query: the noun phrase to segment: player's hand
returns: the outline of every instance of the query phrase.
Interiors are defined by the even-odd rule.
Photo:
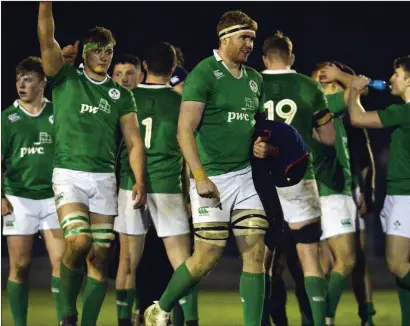
[[[196,183],[196,189],[199,196],[205,198],[214,198],[218,200],[218,203],[220,199],[220,195],[218,190],[215,184],[208,178],[205,179],[201,181],[197,182]]]
[[[258,137],[256,141],[254,143],[253,149],[253,153],[256,158],[265,158],[269,156],[273,151],[273,146],[263,141],[261,137]]]
[[[360,75],[358,76],[353,78],[352,85],[351,83],[351,88],[355,89],[360,92],[364,91],[371,80],[368,78],[362,75]]]
[[[136,209],[140,208],[145,204],[146,200],[146,194],[145,185],[143,184],[135,183],[132,189],[132,200],[135,200],[134,207],[134,209]]]
[[[363,193],[360,193],[359,201],[358,204],[359,212],[361,216],[367,213],[367,208],[365,200],[364,195]]]
[[[77,56],[78,52],[79,45],[80,41],[77,40],[73,45],[68,45],[64,47],[61,51],[63,56],[64,63],[68,63],[69,64],[74,65],[75,60]]]
[[[320,82],[325,83],[330,83],[334,82],[338,80],[338,78],[342,72],[337,66],[331,63],[328,65],[327,65],[320,70],[320,77],[319,75]]]
[[[13,207],[11,203],[9,202],[7,198],[2,198],[1,201],[1,215],[4,216],[11,214],[13,211]]]

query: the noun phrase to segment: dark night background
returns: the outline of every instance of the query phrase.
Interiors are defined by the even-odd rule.
[[[104,2],[55,2],[53,8],[56,30],[56,38],[61,47],[81,39],[86,31],[98,25],[111,29],[117,40],[116,53],[131,53],[143,56],[145,46],[153,41],[167,41],[182,48],[185,58],[185,66],[189,71],[202,59],[212,54],[212,49],[217,47],[216,26],[220,17],[225,11],[239,9],[246,13],[258,23],[259,29],[253,51],[247,64],[262,71],[261,49],[264,39],[278,29],[291,38],[297,63],[293,66],[298,72],[309,74],[317,62],[327,60],[338,60],[350,66],[358,73],[365,74],[371,78],[388,80],[393,72],[392,63],[394,59],[410,52],[409,31],[409,22],[410,2],[236,2]],[[30,55],[40,56],[36,31],[38,10],[38,2],[2,2],[2,49],[1,104],[3,109],[10,105],[17,97],[15,89],[15,67],[18,62]],[[372,147],[381,169],[378,178],[383,179],[383,163],[379,158],[382,149],[388,145],[389,131],[371,131]],[[387,93],[372,91],[364,101],[366,109],[381,109],[397,100]],[[382,205],[382,195],[377,205]]]

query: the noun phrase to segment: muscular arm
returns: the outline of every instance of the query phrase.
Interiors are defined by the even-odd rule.
[[[136,180],[136,184],[144,185],[145,181],[145,160],[144,145],[140,135],[136,113],[132,112],[122,116],[120,119],[120,124],[122,133],[129,155],[129,159],[130,165]]]
[[[360,102],[360,91],[355,88],[351,88],[349,96],[348,105],[348,109],[350,116],[351,122],[353,126],[361,128],[384,128],[378,114],[377,111],[366,112]]]
[[[188,101],[186,102],[182,102],[179,116],[177,137],[183,156],[191,171],[195,171],[203,168],[199,158],[198,151],[196,143],[194,136],[194,132],[198,126],[202,118],[202,115],[205,107],[205,103],[192,101]]]
[[[43,62],[43,67],[44,73],[48,76],[55,76],[60,70],[63,66],[63,59],[60,47],[54,37],[54,20],[52,14],[52,3],[48,2],[42,1],[39,6],[38,25],[38,36],[40,44],[41,53],[41,57]]]

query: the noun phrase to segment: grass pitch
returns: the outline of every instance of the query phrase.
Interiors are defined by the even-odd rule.
[[[243,325],[241,302],[238,292],[217,292],[199,291],[199,313],[201,326],[236,326]],[[28,326],[57,326],[57,321],[55,316],[54,303],[51,292],[44,290],[32,290],[30,293],[30,300],[28,316],[29,319]],[[377,313],[374,319],[376,326],[400,326],[400,308],[397,295],[394,291],[376,291],[374,294],[374,302]],[[339,305],[336,317],[336,326],[359,326],[360,322],[357,312],[357,306],[353,293],[349,292],[345,292]],[[98,326],[117,326],[116,317],[115,294],[114,290],[110,290],[107,294],[99,317]],[[300,326],[300,315],[297,306],[296,298],[292,292],[288,292],[288,298],[287,311],[290,325],[295,326]],[[2,321],[1,325],[6,326],[13,326],[10,311],[8,306],[7,295],[5,291],[2,291],[1,302]],[[78,305],[80,309],[80,299]]]

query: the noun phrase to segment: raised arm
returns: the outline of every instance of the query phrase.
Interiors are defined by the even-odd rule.
[[[64,64],[62,55],[60,47],[54,37],[55,28],[54,27],[54,21],[52,13],[52,3],[48,2],[42,1],[39,6],[38,25],[38,36],[40,44],[41,53],[41,57],[43,62],[43,68],[46,75],[51,77],[56,75],[60,71]]]
[[[145,203],[146,196],[145,185],[145,155],[143,142],[141,138],[136,113],[132,112],[122,116],[120,119],[120,124],[123,137],[125,143],[129,154],[129,159],[130,165],[137,183],[133,186],[133,199],[137,198],[135,205],[135,209]]]
[[[377,112],[378,111],[372,111],[366,112],[361,104],[360,99],[360,94],[367,86],[370,81],[371,80],[363,76],[355,77],[354,78],[351,85],[351,90],[349,95],[348,108],[349,113],[352,125],[357,127],[364,128],[383,128],[383,125]]]

